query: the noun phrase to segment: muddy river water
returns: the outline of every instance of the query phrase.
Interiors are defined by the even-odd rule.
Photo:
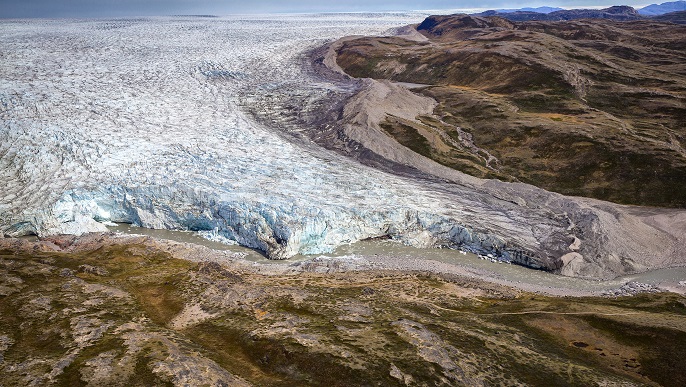
[[[108,227],[113,232],[151,236],[155,238],[199,245],[218,250],[223,250],[242,253],[244,259],[258,264],[269,265],[290,265],[294,263],[315,259],[364,260],[383,267],[404,270],[418,270],[461,274],[523,289],[559,295],[592,295],[619,288],[631,282],[645,284],[680,293],[686,294],[686,267],[662,269],[602,281],[562,276],[543,271],[531,269],[516,265],[494,262],[474,254],[448,249],[423,249],[406,246],[391,240],[369,240],[341,246],[330,254],[316,255],[298,255],[287,260],[270,260],[258,251],[238,245],[231,245],[206,239],[195,232],[143,228],[125,224]]]

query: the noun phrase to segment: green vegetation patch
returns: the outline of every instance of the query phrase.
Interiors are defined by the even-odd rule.
[[[394,385],[403,380],[422,385],[451,385],[481,381],[499,384],[556,385],[579,385],[635,383],[673,385],[683,384],[684,374],[678,359],[686,357],[686,298],[675,294],[649,294],[623,298],[557,298],[530,294],[459,277],[407,273],[371,272],[264,276],[239,269],[183,262],[144,246],[117,246],[87,252],[7,254],[0,257],[0,275],[6,285],[17,289],[0,298],[0,334],[9,337],[11,345],[2,353],[5,365],[34,364],[18,372],[10,372],[6,378],[9,384],[46,383],[45,377],[62,361],[66,361],[52,381],[57,385],[82,385],[97,370],[108,365],[114,368],[101,374],[112,385],[165,385],[176,378],[155,373],[156,364],[170,360],[191,366],[198,361],[210,362],[256,385]],[[187,307],[199,305],[198,311],[212,312],[174,330],[169,322]],[[79,271],[82,265],[98,266],[108,273],[93,274],[93,269]]]

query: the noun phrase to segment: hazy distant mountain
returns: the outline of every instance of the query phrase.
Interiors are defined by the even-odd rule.
[[[492,10],[477,14],[477,16],[498,16],[513,21],[557,21],[581,19],[607,19],[624,21],[627,20],[637,20],[642,18],[635,9],[629,6],[613,6],[605,9],[582,9],[562,10],[545,13],[525,11],[505,12],[500,12]]]
[[[525,12],[533,12],[547,14],[552,12],[565,10],[563,8],[555,7],[542,6],[540,7],[534,7],[536,8],[528,7],[516,9],[500,9],[494,10],[497,12],[502,13]]]
[[[682,11],[686,11],[686,1],[675,1],[673,2],[667,2],[660,4],[652,4],[638,10],[639,14],[650,16],[656,15],[660,15],[672,12]]]

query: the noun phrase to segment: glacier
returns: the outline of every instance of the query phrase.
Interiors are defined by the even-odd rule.
[[[163,18],[104,20],[5,22],[1,24],[3,40],[2,81],[0,96],[2,111],[0,162],[4,187],[0,201],[1,226],[5,236],[71,234],[105,230],[102,222],[126,222],[150,228],[216,230],[225,237],[266,252],[271,258],[285,258],[293,255],[328,252],[341,244],[390,233],[413,244],[427,243],[427,228],[450,232],[454,225],[449,213],[456,210],[445,199],[411,181],[387,174],[311,145],[294,143],[280,136],[277,129],[262,126],[246,115],[240,105],[269,98],[274,87],[315,96],[337,87],[305,73],[298,64],[306,50],[343,35],[383,33],[388,28],[421,20],[418,14],[349,15],[222,18]]]
[[[384,104],[398,116],[412,112],[415,96],[398,86],[324,76],[313,70],[311,52],[344,36],[392,34],[401,26],[420,22],[426,15],[415,13],[273,15],[72,20],[2,20],[0,26],[0,238],[28,235],[80,234],[105,231],[108,222],[122,222],[150,228],[191,230],[260,250],[273,259],[330,252],[339,245],[386,235],[417,247],[452,247],[569,275],[607,277],[684,263],[685,231],[673,225],[686,224],[684,211],[636,209],[582,198],[568,198],[525,185],[479,180],[442,167],[409,153],[382,134],[374,120],[387,114],[368,105]],[[374,154],[390,162],[412,166],[414,173],[399,173],[350,155]],[[322,147],[318,137],[345,137],[344,152]],[[322,127],[308,127],[313,116],[328,119]]]

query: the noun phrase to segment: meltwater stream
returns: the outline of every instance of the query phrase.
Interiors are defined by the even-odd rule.
[[[454,272],[517,287],[558,295],[572,294],[577,295],[593,295],[619,288],[628,283],[632,282],[661,287],[668,286],[671,291],[686,293],[686,267],[655,270],[643,273],[603,281],[566,277],[511,264],[497,263],[471,253],[464,253],[449,249],[422,249],[404,245],[396,241],[386,240],[368,240],[340,246],[331,253],[313,256],[297,255],[287,260],[277,261],[268,259],[258,251],[237,245],[230,245],[206,239],[194,232],[150,229],[132,226],[127,224],[107,227],[110,231],[123,234],[144,235],[178,242],[195,244],[218,250],[225,250],[241,254],[245,260],[264,265],[288,265],[314,259],[337,259],[348,260],[363,259],[368,262],[380,264],[379,267],[442,272]]]

